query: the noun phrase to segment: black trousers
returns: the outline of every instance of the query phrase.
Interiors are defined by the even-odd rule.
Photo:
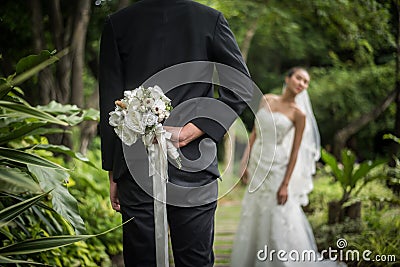
[[[210,267],[214,265],[214,255],[213,251],[214,229],[215,213],[217,205],[216,201],[205,205],[193,207],[180,207],[167,205],[167,213],[175,267]],[[125,267],[149,267],[156,266],[155,242],[154,233],[154,217],[153,198],[145,193],[130,176],[117,180],[118,186],[118,194],[121,207],[121,211],[124,222],[130,218],[135,217],[132,221],[123,226],[123,250]]]

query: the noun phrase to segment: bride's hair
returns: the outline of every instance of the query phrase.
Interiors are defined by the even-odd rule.
[[[290,77],[295,73],[300,70],[304,71],[308,73],[308,70],[307,72],[306,68],[298,66],[294,67],[293,67],[290,69],[289,70],[286,75],[288,77]]]

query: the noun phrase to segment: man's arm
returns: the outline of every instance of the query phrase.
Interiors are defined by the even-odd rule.
[[[229,127],[245,108],[252,98],[252,91],[253,85],[246,65],[242,57],[241,53],[234,36],[222,14],[220,14],[217,20],[213,37],[213,56],[212,60],[218,63],[216,66],[221,86],[219,86],[219,95],[218,99],[222,105],[227,105],[232,112],[217,112],[220,110],[228,110],[225,108],[207,107],[201,107],[207,109],[216,109],[212,118],[197,118],[190,121],[197,127],[217,142],[221,140]]]
[[[117,45],[115,39],[115,35],[112,24],[111,19],[108,17],[105,22],[100,45],[100,55],[99,78],[100,111],[100,133],[101,141],[102,163],[102,168],[105,170],[111,171],[113,167],[114,149],[118,141],[113,129],[109,124],[109,112],[114,110],[114,101],[121,96],[124,87],[123,84],[123,77],[120,57]]]

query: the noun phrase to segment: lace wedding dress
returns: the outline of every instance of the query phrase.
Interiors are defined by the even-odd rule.
[[[294,172],[289,183],[288,192],[288,199],[285,205],[277,205],[277,192],[285,173],[293,140],[294,130],[292,121],[282,113],[276,112],[271,113],[262,107],[256,115],[256,133],[257,137],[252,148],[248,169],[249,178],[251,179],[243,200],[241,219],[237,231],[231,257],[231,267],[274,266],[339,266],[335,261],[318,261],[319,256],[311,227],[301,207],[308,203],[307,195],[312,189],[312,178],[310,173],[303,173],[301,166],[305,162],[297,162]],[[312,159],[306,164],[314,164]]]

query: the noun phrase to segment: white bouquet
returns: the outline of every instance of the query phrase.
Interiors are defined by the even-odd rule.
[[[162,132],[168,141],[166,142],[168,155],[176,161],[180,168],[180,160],[178,151],[169,140],[171,134],[162,129],[162,124],[170,115],[172,109],[171,100],[167,97],[164,94],[159,86],[155,85],[154,87],[145,88],[141,86],[133,90],[128,90],[124,92],[124,98],[119,100],[115,101],[116,106],[114,111],[110,112],[109,123],[114,129],[117,135],[122,141],[125,144],[129,146],[141,139],[148,150],[154,143],[154,138],[158,139],[158,137]]]

